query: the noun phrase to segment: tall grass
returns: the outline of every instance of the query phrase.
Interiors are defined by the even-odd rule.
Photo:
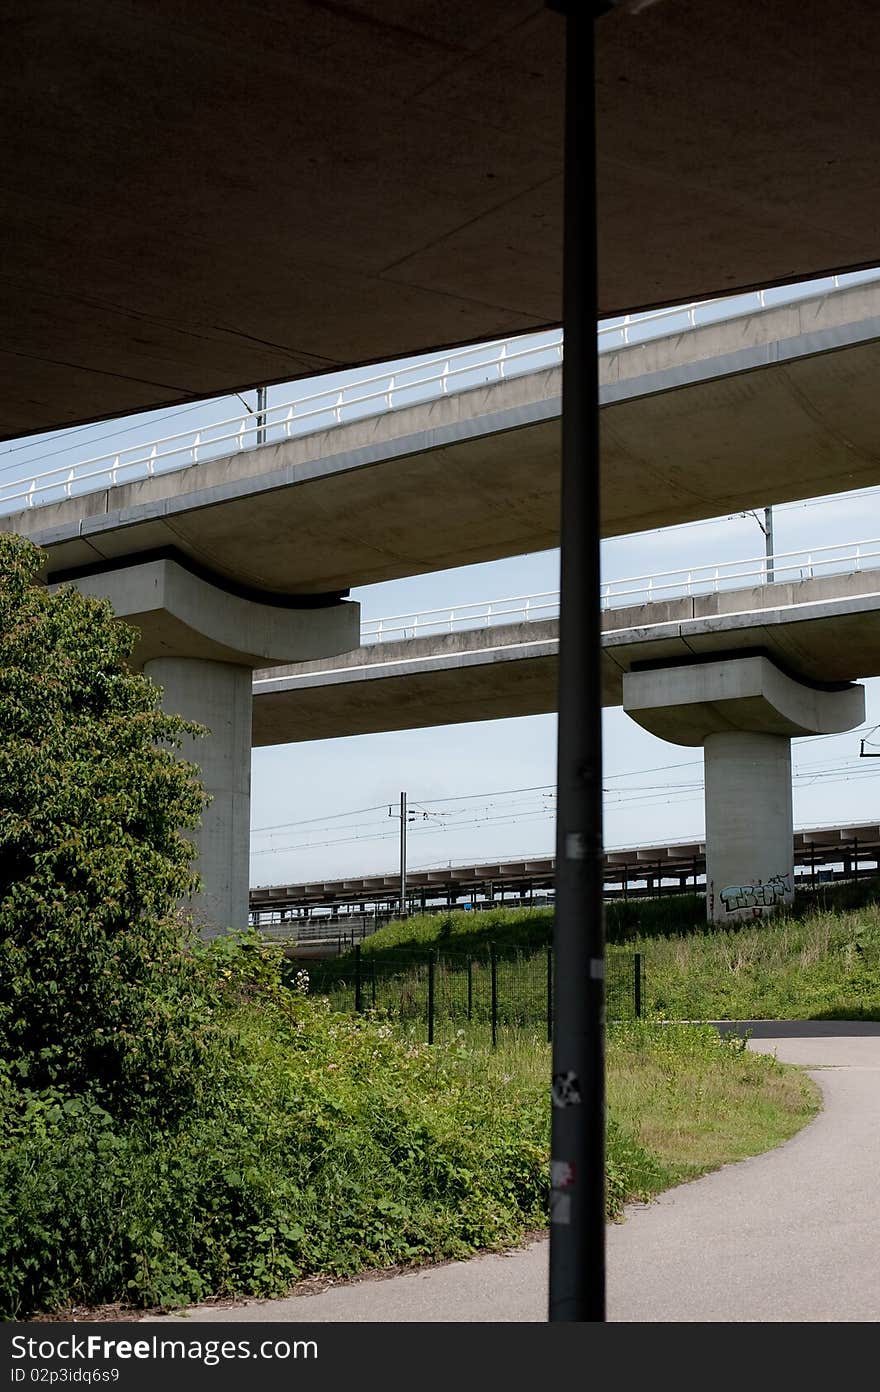
[[[694,897],[676,896],[637,905],[617,904],[616,938],[627,946],[618,948],[609,932],[609,1015],[626,1016],[627,974],[632,952],[641,952],[645,965],[643,1004],[646,1013],[679,1019],[828,1018],[880,1020],[880,906],[875,901],[875,881],[820,889],[814,897],[800,899],[796,912],[784,917],[747,922],[725,929],[694,922]],[[416,980],[429,951],[469,952],[477,964],[487,960],[491,943],[505,966],[505,998],[521,1002],[519,1023],[533,1026],[547,1011],[542,996],[546,944],[552,935],[552,910],[507,910],[479,915],[461,913],[439,918],[427,916],[390,925],[363,944],[364,982],[372,972],[390,977],[412,971],[413,1012],[424,1007],[416,1004]],[[350,953],[314,968],[315,989],[337,994],[340,1004],[352,981],[353,957]],[[816,908],[824,898],[865,901],[852,908]],[[514,985],[514,974],[520,973],[521,985]],[[672,930],[680,914],[680,932]]]
[[[607,1120],[606,1153],[606,1192],[609,1217],[619,1216],[624,1202],[647,1199],[670,1186],[784,1142],[814,1116],[819,1106],[819,1091],[805,1073],[779,1063],[774,1057],[749,1051],[741,1038],[722,1039],[713,1027],[628,1020],[608,1028],[606,1056]],[[539,1035],[516,1029],[500,1030],[496,1050],[489,1049],[489,1035],[463,1031],[434,1053],[441,1071],[453,1067],[467,1088],[487,1085],[497,1093],[546,1098],[551,1049]]]
[[[749,924],[730,930],[705,930],[701,934],[636,942],[646,953],[646,1002],[649,1010],[675,1019],[880,1019],[880,908],[873,905],[849,912],[820,912],[801,918],[783,918]]]

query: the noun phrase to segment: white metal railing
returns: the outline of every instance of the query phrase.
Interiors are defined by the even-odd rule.
[[[462,349],[336,387],[293,396],[260,411],[238,412],[211,424],[59,466],[35,475],[0,483],[0,514],[15,511],[190,467],[201,462],[265,444],[275,444],[333,426],[380,415],[454,392],[559,365],[563,355],[562,330],[515,337]],[[788,303],[880,275],[879,271],[828,277],[808,283],[707,300],[605,321],[598,330],[600,352],[712,323],[739,318],[774,305]]]
[[[362,644],[409,638],[434,636],[463,629],[489,627],[493,625],[555,617],[559,607],[559,592],[555,591],[541,594],[501,599],[473,604],[462,604],[449,609],[435,609],[365,621],[362,627],[361,638]]]
[[[602,607],[608,609],[666,598],[702,595],[741,587],[744,582],[780,583],[811,579],[816,575],[875,569],[880,563],[880,538],[864,541],[840,543],[803,550],[751,557],[740,560],[685,567],[655,574],[632,577],[602,583]]]
[[[852,573],[880,568],[880,539],[827,546],[767,556],[754,557],[602,582],[601,604],[604,611],[671,598],[703,595],[741,588],[754,581],[760,584],[799,581],[814,578],[817,574]],[[368,620],[362,625],[361,640],[363,644],[439,635],[462,630],[557,617],[559,610],[559,591],[499,599]]]

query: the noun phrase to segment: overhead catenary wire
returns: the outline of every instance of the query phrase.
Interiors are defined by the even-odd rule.
[[[471,803],[484,798],[484,815],[450,824],[450,829],[458,830],[486,824],[510,823],[526,815],[550,816],[554,814],[554,785],[546,784],[507,789],[496,789],[468,794],[451,795],[411,802],[412,808],[426,815],[432,824],[419,830],[445,830],[439,817],[469,817],[471,809],[462,807],[450,813],[438,810],[441,805]],[[605,775],[605,791],[610,811],[625,807],[631,810],[659,802],[678,803],[694,800],[689,795],[702,789],[702,778],[668,783],[633,784],[620,788],[606,785],[654,773],[702,767],[702,759],[698,758]],[[804,786],[826,783],[856,781],[872,775],[871,770],[848,765],[837,759],[804,762],[793,770],[793,784]],[[274,836],[281,832],[313,826],[316,837],[332,830],[328,824],[384,810],[388,804],[382,803],[294,821],[270,824],[252,829],[252,836]],[[301,842],[296,846],[273,846],[254,851],[255,856],[297,849],[314,849],[334,844],[347,844],[367,838],[351,834],[381,823],[367,823],[337,828],[346,840]],[[515,803],[502,806],[489,800],[499,798],[510,798],[537,793],[548,799],[549,805],[535,809],[526,801],[518,807]],[[797,742],[804,745],[820,739],[827,741],[830,736],[809,736]],[[880,727],[865,727],[871,735]]]

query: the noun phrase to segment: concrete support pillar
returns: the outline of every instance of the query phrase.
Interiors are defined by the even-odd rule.
[[[791,771],[791,742],[789,736],[742,731],[711,734],[704,740],[707,867],[707,918],[719,923],[763,916],[794,901],[793,825]]]
[[[623,680],[623,708],[649,732],[683,746],[704,746],[706,830],[706,903],[708,920],[722,924],[767,915],[794,900],[794,878],[790,740],[793,736],[837,733],[858,726],[864,718],[864,688],[857,685],[826,687],[793,678],[763,656],[734,657],[626,673]]]
[[[185,737],[181,755],[199,765],[203,786],[213,799],[203,814],[201,827],[192,834],[197,851],[196,865],[205,887],[193,909],[196,922],[204,936],[245,928],[248,918],[252,693],[252,669],[232,664],[188,658],[156,658],[144,664],[144,673],[164,689],[163,708],[206,726],[210,733],[202,738]]]
[[[110,600],[117,615],[137,627],[140,636],[131,661],[164,689],[163,708],[208,727],[208,737],[184,741],[183,755],[199,767],[202,783],[213,797],[199,830],[189,834],[197,849],[195,866],[203,880],[204,892],[190,907],[204,937],[244,928],[248,921],[250,769],[253,670],[337,655],[359,643],[359,606],[350,602],[299,600],[294,597],[235,593],[219,576],[216,583],[193,571],[184,558],[156,557],[129,566],[81,575],[75,583],[82,592]]]

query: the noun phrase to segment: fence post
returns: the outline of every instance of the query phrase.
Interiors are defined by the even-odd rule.
[[[355,1011],[359,1014],[362,1010],[362,989],[361,966],[361,949],[360,945],[356,945],[354,949],[355,957]]]
[[[371,1003],[374,1009],[376,1005],[376,974],[375,957],[373,957],[370,964],[371,974]]]
[[[552,1009],[553,993],[552,970],[552,947],[548,946],[547,953],[546,990],[546,1007],[547,1039],[548,1043],[552,1042]]]
[[[491,1000],[491,1015],[492,1047],[495,1048],[497,1044],[497,960],[494,942],[490,947]]]
[[[428,1043],[433,1045],[434,1039],[435,988],[435,953],[433,949],[429,954],[428,961]]]
[[[473,1006],[473,987],[472,960],[469,956],[467,964],[467,1018],[469,1022],[472,1020]]]
[[[634,955],[634,970],[633,979],[634,1001],[634,1012],[637,1019],[641,1017],[642,1011],[642,954],[637,951]]]

